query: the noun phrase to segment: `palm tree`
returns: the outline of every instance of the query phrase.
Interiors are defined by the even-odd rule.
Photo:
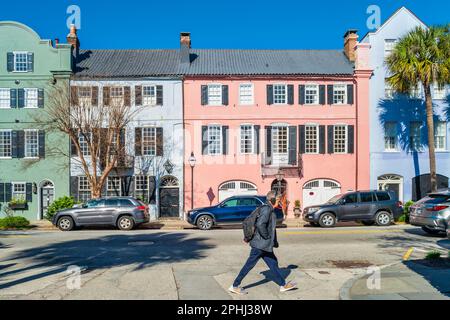
[[[391,75],[387,80],[394,90],[400,93],[406,94],[422,85],[425,98],[429,153],[431,185],[432,192],[437,192],[437,186],[436,164],[435,153],[435,139],[433,117],[433,105],[431,91],[431,85],[437,85],[441,86],[450,83],[450,37],[449,27],[431,27],[426,29],[418,27],[410,32],[399,40],[386,62]]]

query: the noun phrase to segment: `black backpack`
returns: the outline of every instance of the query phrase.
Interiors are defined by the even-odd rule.
[[[244,239],[246,242],[250,242],[253,238],[256,231],[256,222],[260,214],[260,209],[266,205],[262,205],[254,210],[243,222],[243,225]]]

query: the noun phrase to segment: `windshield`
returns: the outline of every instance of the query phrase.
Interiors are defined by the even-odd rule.
[[[335,204],[341,199],[343,195],[338,195],[332,198],[324,204]]]

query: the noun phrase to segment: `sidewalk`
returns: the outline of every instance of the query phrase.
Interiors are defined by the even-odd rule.
[[[172,220],[163,220],[152,221],[143,225],[139,226],[139,229],[151,229],[172,230],[176,230],[192,229],[196,228],[185,221],[176,219]],[[30,225],[34,227],[33,230],[40,231],[46,231],[59,230],[52,225],[50,221],[44,220],[38,221],[32,221]],[[305,222],[300,219],[288,219],[283,222],[283,228],[299,228],[304,226]],[[240,226],[231,226],[231,228],[236,228],[240,228]],[[230,228],[229,226],[223,226],[222,228]]]
[[[381,270],[381,289],[369,289],[367,285],[373,282],[368,278],[372,275],[365,275],[361,277],[350,280],[341,288],[340,296],[341,300],[450,300],[450,269],[446,268],[432,268],[416,262],[410,261],[388,266]]]

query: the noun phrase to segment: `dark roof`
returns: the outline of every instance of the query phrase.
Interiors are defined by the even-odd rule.
[[[80,50],[79,54],[77,58],[74,72],[76,77],[140,77],[163,76],[173,76],[178,75],[179,61],[179,50],[142,50]]]
[[[261,76],[270,75],[353,75],[354,66],[341,50],[248,50],[190,49],[190,64],[181,62],[181,50],[81,50],[76,60],[75,77],[140,77],[163,76],[180,76],[184,75],[199,76],[213,75],[218,76],[246,75]]]
[[[348,60],[343,51],[335,50],[225,50],[193,49],[191,52],[191,65],[187,68],[182,69],[183,74],[190,75],[344,75],[353,74],[354,65]]]

